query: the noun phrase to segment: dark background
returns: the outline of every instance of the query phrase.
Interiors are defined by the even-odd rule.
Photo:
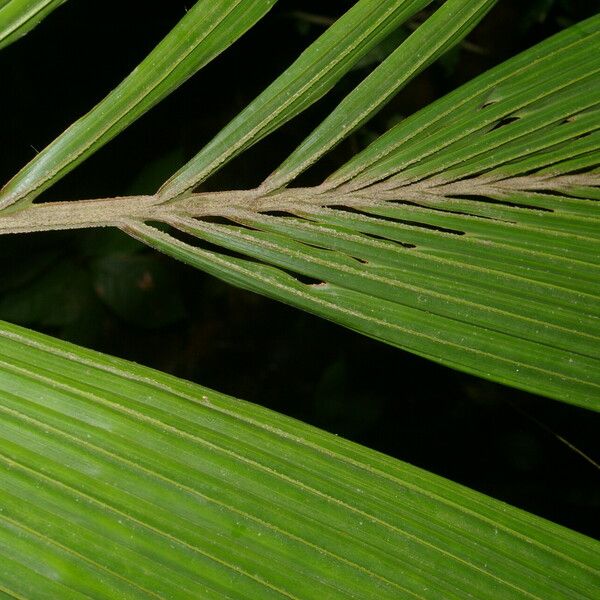
[[[226,393],[261,404],[356,441],[598,538],[600,497],[599,470],[559,440],[559,436],[597,460],[599,419],[595,414],[468,376],[371,340],[310,315],[229,286],[146,249],[117,232],[108,230],[6,237],[0,240],[0,318],[179,375]],[[115,87],[174,25],[193,1],[71,0],[32,33],[0,53],[0,184],[8,179],[50,141]],[[240,41],[43,196],[41,200],[75,199],[151,192],[189,158],[287,66],[323,30],[323,26],[353,4],[344,0],[323,2],[281,0],[272,12]],[[382,112],[303,177],[301,184],[315,183],[393,123],[479,73],[573,23],[592,15],[600,6],[595,0],[502,0],[463,44],[410,83]],[[342,81],[333,93],[218,173],[202,189],[230,189],[257,185],[390,49],[385,43]],[[426,12],[412,20],[413,26],[426,16]]]

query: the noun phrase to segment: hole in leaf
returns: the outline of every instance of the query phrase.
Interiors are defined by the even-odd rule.
[[[195,217],[194,220],[201,222],[209,223],[219,225],[229,226],[233,226],[242,229],[253,230],[255,229],[243,223],[239,222],[232,217],[228,217],[216,215],[208,215],[210,216]]]
[[[505,117],[499,120],[489,131],[493,131],[503,127],[520,119],[518,118],[520,117],[514,117],[508,116],[510,117]]]
[[[591,136],[593,132],[589,131],[579,135],[574,139],[576,140],[580,140],[585,138]]]
[[[173,227],[169,232],[170,236],[179,241],[184,243],[189,246],[228,257],[249,260],[256,263],[253,259],[249,258],[244,254],[224,247],[220,245],[213,243],[186,232]]]
[[[312,286],[316,287],[326,285],[325,281],[315,278],[301,274],[296,273],[280,267],[273,267],[278,270],[283,272],[305,285]]]
[[[456,235],[464,235],[465,231],[456,230],[426,223],[415,221],[395,218],[384,215],[381,215],[375,212],[371,213],[366,210],[361,210],[354,208],[343,206],[331,206],[332,209],[361,215],[372,218],[374,217],[380,220],[396,224],[412,226],[434,231]]]
[[[460,195],[449,195],[450,198],[453,198],[465,200],[470,200],[483,203],[503,206],[533,210],[554,213],[552,209],[548,208],[503,200],[490,198],[486,196],[463,194]]]
[[[389,239],[388,237],[376,235],[377,234],[361,232],[366,236],[372,239],[384,241],[408,249],[416,248],[417,246],[415,244],[393,240]]]
[[[494,217],[490,217],[465,211],[448,209],[437,206],[430,205],[424,200],[422,204],[416,203],[402,202],[391,200],[390,202],[394,204],[411,204],[417,207],[423,208],[438,213],[451,216],[459,215],[494,220]],[[442,228],[444,227],[434,226],[442,231],[454,233],[455,230]],[[400,220],[397,222],[406,222]]]
[[[500,102],[500,98],[496,97],[494,97],[497,93],[497,92],[496,88],[488,93],[486,98],[483,102],[479,108],[479,110],[482,110],[490,106],[492,106]]]
[[[540,189],[535,191],[536,193],[559,198],[572,198],[585,201],[592,202],[597,202],[598,200],[593,198],[585,197],[585,192],[579,191],[579,192],[575,189],[568,190],[564,191],[553,189]]]
[[[572,175],[589,175],[590,173],[590,168],[589,166],[585,166],[580,168],[567,171],[565,174]],[[597,182],[595,183],[590,183],[590,187],[594,187],[595,188],[600,187]]]
[[[266,211],[260,214],[263,214],[268,216],[286,218],[293,217],[298,218],[293,213],[285,211],[275,210],[269,210],[271,211]]]
[[[171,226],[167,224],[162,222],[149,220],[145,222],[145,224],[153,228],[163,232],[170,233],[170,232],[172,228]]]
[[[362,264],[368,264],[369,262],[368,260],[361,258],[357,256],[348,254],[347,256],[350,258],[351,258]]]
[[[295,280],[305,285],[317,287],[326,285],[328,283],[323,280],[289,270],[272,264],[268,262],[258,260],[248,255],[231,250],[218,245],[196,237],[173,227],[169,233],[173,238],[194,248],[198,248],[209,252],[223,256],[240,260],[250,264],[263,265],[268,266],[280,272],[284,273]]]

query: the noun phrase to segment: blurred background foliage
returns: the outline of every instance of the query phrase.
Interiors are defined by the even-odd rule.
[[[579,454],[598,455],[598,415],[474,378],[389,347],[293,309],[231,287],[151,251],[115,230],[86,231],[0,238],[0,318],[182,376],[218,390],[259,403],[384,452],[596,537],[600,534],[597,512],[600,505],[599,469]],[[0,181],[6,181],[38,151],[119,83],[185,13],[186,1],[92,0],[67,3],[30,35],[0,53],[0,115]],[[329,24],[351,5],[351,1],[282,0],[263,21],[227,52],[43,196],[42,201],[150,193],[191,156],[289,64]],[[598,11],[597,0],[502,0],[466,41],[413,81],[381,113],[308,172],[298,183],[315,184],[392,124],[483,71],[557,31]],[[256,186],[302,139],[349,90],[435,8],[435,3],[370,53],[328,97],[218,173],[202,189],[209,190]]]

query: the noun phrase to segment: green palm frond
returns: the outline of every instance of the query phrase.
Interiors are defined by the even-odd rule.
[[[0,390],[0,590],[15,597],[94,598],[324,598],[405,598],[592,597],[600,582],[599,545],[592,540],[413,467],[288,418],[137,365],[89,351],[0,322],[1,367]]]
[[[347,97],[258,189],[196,195],[190,191],[209,175],[323,95],[373,44],[423,3],[401,2],[389,5],[360,2],[316,41],[291,67],[153,196],[64,206],[40,205],[2,219],[5,230],[22,231],[39,221],[46,228],[115,225],[156,248],[226,280],[315,313],[393,345],[480,376],[590,408],[600,408],[598,218],[594,201],[600,180],[590,168],[596,165],[600,108],[598,43],[600,19],[596,17],[574,26],[492,70],[399,123],[316,188],[286,188],[291,180],[357,127],[424,66],[467,33],[494,3],[486,1],[449,0],[409,37]],[[137,116],[137,109],[127,101],[131,79],[49,146],[4,187],[0,199],[13,213],[106,140],[101,130],[87,126],[101,115],[113,115],[113,106]],[[153,228],[148,222],[165,222],[174,229],[166,233]],[[175,229],[198,240],[197,247],[177,237]]]
[[[9,45],[33,29],[48,15],[67,0],[0,0],[0,49]]]
[[[229,46],[259,20],[277,0],[199,0],[171,31],[133,72],[97,106],[71,126],[3,188],[0,207],[10,206],[14,208],[31,203],[34,198],[83,161],[163,99]]]
[[[115,226],[147,245],[229,282],[313,313],[374,338],[457,369],[589,409],[600,410],[600,218],[596,209],[600,194],[600,15],[578,23],[480,76],[399,122],[315,187],[291,187],[296,178],[371,117],[420,71],[462,40],[493,6],[494,0],[447,0],[388,55],[256,189],[197,193],[198,184],[323,97],[378,44],[430,2],[426,0],[359,0],[296,59],[285,71],[153,195],[61,202],[35,202],[36,198],[227,48],[264,16],[277,0],[199,0],[156,48],[116,89],[42,151],[0,190],[0,234]],[[0,322],[0,591],[16,597],[314,597],[539,598],[592,597],[599,583],[598,543],[400,462],[257,407],[124,361],[111,358]],[[61,2],[0,1],[0,47],[25,32]]]

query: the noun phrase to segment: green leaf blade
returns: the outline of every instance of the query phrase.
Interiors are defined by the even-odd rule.
[[[146,225],[129,224],[124,231],[160,251],[231,283],[306,310],[372,337],[466,372],[600,411],[600,361],[595,351],[598,345],[600,320],[593,310],[597,305],[593,296],[586,299],[592,312],[570,312],[568,302],[554,314],[549,306],[539,315],[533,310],[525,317],[520,309],[519,293],[503,307],[503,296],[492,293],[477,306],[475,293],[463,286],[449,283],[446,287],[435,283],[420,288],[422,271],[407,277],[407,272],[397,272],[392,280],[353,266],[354,258],[315,251],[309,246],[297,246],[287,239],[279,247],[251,240],[246,232],[242,238],[231,229],[202,224],[194,225],[174,219],[171,224],[188,234],[246,255],[259,261],[233,258],[186,243]],[[303,283],[294,274],[311,277],[315,282]],[[320,248],[329,246],[324,235],[319,242]],[[363,261],[361,252],[353,255]]]
[[[43,191],[74,168],[146,112],[229,46],[268,12],[277,0],[198,0],[175,27],[123,82],[111,92],[93,109],[77,121],[40,153],[0,190],[0,208],[11,207],[11,210],[29,204]]]
[[[448,0],[339,104],[333,112],[329,115],[261,186],[261,190],[266,193],[282,188],[370,118],[374,113],[392,98],[394,94],[421,71],[467,35],[494,5],[496,0]]]
[[[3,323],[0,329],[0,439],[0,468],[7,484],[0,495],[5,511],[0,518],[0,554],[10,557],[0,570],[0,586],[16,594],[26,593],[32,581],[76,598],[93,588],[96,597],[165,595],[176,598],[198,594],[208,598],[234,592],[241,597],[319,597],[325,590],[330,597],[460,597],[473,592],[480,598],[589,595],[598,583],[597,542],[434,476],[287,418],[139,366],[82,349]],[[33,577],[14,578],[11,562]]]
[[[395,175],[397,181],[411,181],[405,171],[413,165],[429,169],[429,161],[446,158],[452,145],[463,143],[460,159],[466,160],[480,140],[486,142],[488,129],[512,117],[521,118],[525,128],[539,106],[551,112],[561,93],[566,96],[566,114],[584,110],[588,95],[576,93],[576,86],[587,81],[596,97],[592,104],[597,103],[597,81],[600,68],[600,58],[596,50],[600,41],[600,17],[593,17],[559,33],[489,71],[404,120],[387,132],[329,177],[325,185],[327,189],[336,188],[347,191],[374,184]],[[514,139],[508,126],[497,129],[495,134],[509,146]],[[431,176],[436,172],[432,169],[426,175]]]
[[[67,0],[5,0],[0,3],[0,50],[16,41],[34,28],[47,16]]]
[[[177,201],[165,222],[198,241],[199,248],[137,222],[127,230],[158,249],[235,284],[310,311],[365,334],[470,373],[600,411],[600,286],[600,222],[596,202],[600,180],[595,172],[600,126],[599,65],[600,17],[593,17],[521,54],[402,121],[317,188],[276,191],[290,180],[295,169],[311,163],[291,155],[292,170],[281,170],[255,191],[226,193],[213,199],[201,194]],[[390,78],[377,72],[395,57],[404,62],[413,54],[405,49],[430,38],[424,61],[465,32],[490,6],[449,1],[372,74],[384,98]],[[372,110],[368,98],[356,96],[360,86],[349,97],[356,105],[342,103],[300,149],[308,156],[316,156],[352,126],[360,110]],[[410,64],[394,73],[398,82],[420,67]],[[203,243],[243,256],[237,260],[217,251],[205,251]],[[446,10],[453,18],[454,29],[446,30]],[[444,30],[447,38],[426,35],[431,31]]]
[[[307,49],[302,53],[298,59],[187,164],[169,179],[158,192],[163,201],[169,201],[186,194],[227,162],[291,119],[323,96],[363,57],[388,34],[416,12],[428,4],[432,0],[395,0],[383,3],[378,0],[360,0],[338,20]]]

